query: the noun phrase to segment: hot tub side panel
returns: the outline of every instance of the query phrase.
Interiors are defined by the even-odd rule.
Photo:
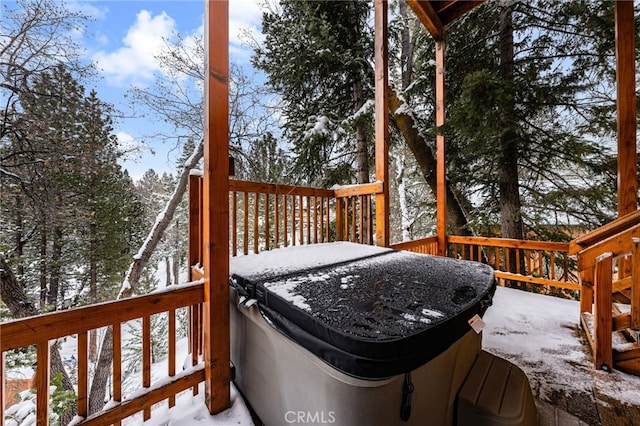
[[[411,399],[412,412],[408,421],[403,421],[400,416],[403,399],[404,374],[378,380],[369,380],[352,377],[337,370],[272,327],[261,315],[256,304],[250,307],[238,306],[235,301],[237,294],[232,289],[231,318],[231,357],[236,367],[236,384],[262,421],[267,425],[306,424],[367,425],[420,425],[429,424],[448,425],[453,424],[455,398],[480,349],[482,337],[471,330],[442,353],[427,363],[411,372],[411,379],[414,389]]]

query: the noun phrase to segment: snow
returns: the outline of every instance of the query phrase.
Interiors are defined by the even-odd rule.
[[[494,298],[494,305],[488,309],[484,319],[487,325],[483,332],[483,346],[485,350],[509,360],[523,369],[530,381],[535,397],[551,403],[555,395],[560,392],[567,394],[583,394],[591,399],[594,392],[608,396],[613,400],[632,405],[640,405],[640,377],[626,374],[616,370],[610,373],[594,369],[590,348],[582,331],[579,330],[579,302],[507,288],[499,287]]]
[[[334,264],[338,262],[347,262],[382,253],[391,250],[389,249],[366,245],[362,245],[345,242],[336,242],[298,246],[292,246],[273,250],[266,254],[251,254],[244,256],[232,257],[230,261],[230,274],[240,274],[244,277],[248,278],[259,275],[283,275]]]

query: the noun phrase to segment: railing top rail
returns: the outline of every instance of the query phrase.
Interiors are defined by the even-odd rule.
[[[0,334],[2,338],[0,342],[0,352],[27,346],[40,342],[54,339],[147,316],[203,302],[204,298],[203,285],[201,281],[183,285],[170,287],[165,290],[142,296],[135,296],[130,298],[102,303],[63,311],[59,311],[11,321],[0,324]]]
[[[570,253],[573,254],[577,253],[590,247],[640,223],[640,210],[636,210],[613,221],[597,229],[575,239],[570,242]]]
[[[243,192],[264,193],[282,195],[320,196],[323,197],[334,197],[335,194],[333,190],[329,189],[316,188],[300,186],[275,184],[256,182],[237,180],[230,179],[229,182],[229,190],[232,191]]]
[[[460,244],[471,244],[496,247],[536,250],[567,252],[569,251],[569,243],[561,242],[551,242],[531,240],[523,240],[487,237],[467,236],[448,236],[446,242]]]
[[[338,186],[333,187],[332,189],[334,192],[334,196],[338,198],[343,197],[347,197],[359,195],[370,195],[375,194],[382,193],[384,184],[380,181],[376,181],[376,182],[361,184]]]
[[[597,257],[603,253],[608,252],[612,252],[613,256],[618,256],[632,252],[632,238],[640,238],[640,222],[638,224],[619,232],[580,251],[578,258],[578,267],[580,271],[587,269],[595,265]]]

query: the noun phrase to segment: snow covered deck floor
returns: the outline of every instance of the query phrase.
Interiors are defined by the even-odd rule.
[[[640,377],[623,373],[615,370],[611,373],[594,370],[590,347],[583,332],[579,327],[579,302],[566,300],[500,287],[496,293],[493,306],[485,314],[486,327],[483,333],[483,346],[486,350],[509,360],[524,370],[528,377],[535,397],[575,416],[590,425],[640,425]]]

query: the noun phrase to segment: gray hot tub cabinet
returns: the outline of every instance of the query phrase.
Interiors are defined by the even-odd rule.
[[[330,243],[279,249],[258,255],[233,258],[231,264],[231,358],[236,367],[236,385],[265,425],[307,424],[366,425],[450,425],[461,423],[458,417],[482,418],[485,424],[531,424],[520,420],[534,417],[536,411],[502,421],[499,413],[476,407],[476,399],[484,383],[479,378],[467,386],[467,398],[460,403],[457,396],[469,376],[480,377],[483,373],[469,374],[486,366],[477,363],[481,349],[481,335],[472,330],[467,321],[476,315],[482,315],[490,304],[495,287],[493,271],[485,265],[349,243]],[[486,390],[482,400],[491,399],[493,394]]]

